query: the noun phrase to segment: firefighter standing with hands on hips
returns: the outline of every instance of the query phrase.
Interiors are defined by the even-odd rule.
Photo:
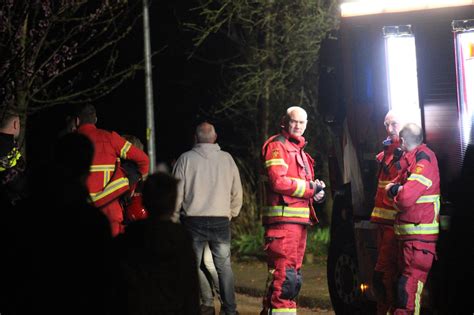
[[[297,308],[295,300],[300,290],[302,283],[301,267],[305,250],[308,225],[318,222],[312,205],[313,201],[322,202],[324,198],[324,182],[314,178],[314,160],[304,150],[306,143],[303,136],[307,123],[307,113],[303,108],[295,106],[287,109],[286,114],[283,118],[281,132],[269,138],[262,147],[262,154],[268,178],[268,182],[266,186],[266,206],[263,212],[263,224],[265,228],[265,249],[269,274],[266,293],[264,297],[262,314],[281,314],[292,315],[297,313]]]
[[[404,152],[401,162],[404,162],[406,166],[395,181],[387,185],[386,189],[388,198],[393,198],[393,205],[398,211],[395,219],[394,230],[398,243],[398,268],[399,276],[397,286],[397,300],[394,314],[419,314],[421,302],[421,294],[429,272],[436,255],[436,242],[438,238],[439,226],[440,194],[440,182],[437,158],[433,152],[423,142],[422,128],[415,124],[411,123],[404,126],[400,132],[401,146]]]
[[[393,201],[385,202],[386,198],[385,186],[397,177],[400,167],[399,160],[402,154],[400,147],[399,136],[399,131],[402,125],[401,120],[401,115],[392,110],[385,115],[384,124],[387,133],[387,137],[383,142],[383,151],[376,155],[376,159],[379,164],[379,168],[377,177],[378,182],[374,205],[370,221],[377,224],[377,241],[378,255],[373,278],[373,283],[377,300],[377,314],[384,315],[393,307],[395,294],[394,289],[397,273],[397,243],[393,228],[395,217],[397,212],[393,205]]]

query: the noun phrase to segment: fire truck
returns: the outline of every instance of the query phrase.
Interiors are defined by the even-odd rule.
[[[333,196],[333,206],[331,218],[331,237],[327,265],[328,286],[333,306],[337,314],[369,314],[374,311],[375,299],[372,284],[373,271],[377,257],[376,236],[376,225],[369,221],[376,191],[378,166],[374,156],[382,150],[382,141],[387,137],[383,122],[388,110],[395,109],[419,124],[424,129],[424,141],[436,153],[439,163],[441,183],[440,237],[437,245],[438,257],[433,266],[422,296],[423,312],[440,313],[447,288],[441,288],[446,267],[447,241],[452,215],[457,209],[451,193],[466,166],[472,168],[472,161],[466,162],[467,151],[472,148],[474,127],[474,1],[380,0],[376,1],[352,1],[341,4],[341,20],[339,29],[330,33],[321,46],[319,95],[319,111],[338,139],[329,157],[330,180]]]

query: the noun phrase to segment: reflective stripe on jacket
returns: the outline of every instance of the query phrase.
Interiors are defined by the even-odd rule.
[[[387,202],[385,187],[388,184],[398,175],[394,157],[394,151],[398,146],[398,142],[388,146],[376,156],[376,160],[378,161],[379,165],[378,181],[374,203],[374,207],[372,212],[370,222],[393,225],[397,211],[393,206],[393,201]]]
[[[120,168],[120,159],[126,159],[134,161],[137,164],[139,172],[143,175],[148,174],[149,164],[149,160],[146,154],[121,137],[116,133],[96,128],[94,124],[84,124],[79,127],[78,132],[87,136],[92,142],[94,146],[94,155],[89,178],[88,176],[87,185],[91,198],[95,206],[101,207],[115,200],[121,195],[129,189],[129,183],[127,178]]]

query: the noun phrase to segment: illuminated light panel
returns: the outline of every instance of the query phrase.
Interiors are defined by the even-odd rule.
[[[460,121],[462,132],[462,141],[464,149],[471,141],[471,131],[474,120],[474,58],[473,54],[474,42],[474,31],[456,33],[456,54],[458,85],[458,94],[460,114]]]
[[[343,2],[340,7],[342,17],[346,17],[366,15],[388,13],[404,12],[409,11],[425,10],[459,6],[474,5],[474,0],[362,0],[358,1]]]
[[[402,114],[406,118],[406,122],[412,122],[421,126],[421,117],[419,103],[417,69],[415,43],[415,38],[411,35],[406,35],[402,36],[389,36],[385,37],[386,66],[387,72],[388,96],[390,108]]]

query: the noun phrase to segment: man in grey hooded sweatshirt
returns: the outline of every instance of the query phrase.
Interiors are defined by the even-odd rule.
[[[189,232],[193,241],[193,245],[196,256],[199,276],[200,281],[208,281],[200,268],[205,244],[209,243],[216,269],[218,274],[220,293],[222,304],[221,314],[232,315],[237,314],[236,309],[233,272],[231,266],[230,255],[230,220],[239,214],[242,203],[242,188],[238,169],[232,157],[228,152],[222,151],[216,142],[217,136],[213,125],[206,122],[196,126],[196,144],[193,149],[182,154],[178,159],[173,170],[173,175],[180,180],[178,184],[177,213],[181,212],[181,221]],[[213,300],[203,302],[200,313],[214,314]],[[210,285],[206,283],[202,285]]]

